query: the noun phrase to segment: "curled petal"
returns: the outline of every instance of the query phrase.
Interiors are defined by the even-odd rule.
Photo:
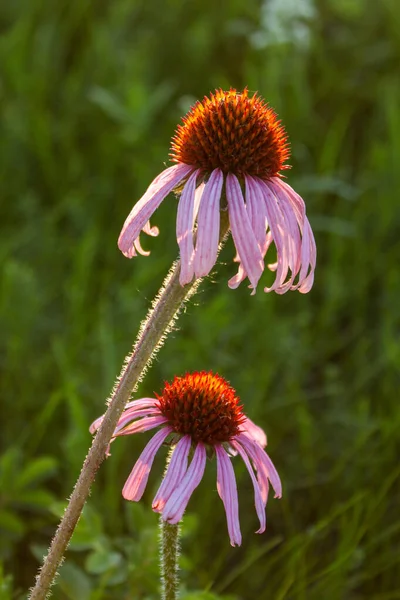
[[[150,255],[150,251],[145,251],[142,247],[140,241],[140,237],[138,237],[134,242],[135,256],[136,254],[136,252],[144,256],[148,256]]]
[[[264,533],[266,526],[266,520],[265,507],[259,484],[254,474],[252,467],[245,451],[240,445],[232,439],[231,444],[235,448],[242,458],[251,477],[254,489],[255,499],[255,506],[258,518],[259,518],[260,526],[256,533]]]
[[[147,222],[143,227],[142,231],[148,235],[152,237],[157,237],[159,234],[159,228],[155,226],[152,227],[150,224],[150,221],[147,221]]]
[[[242,422],[241,426],[241,430],[243,430],[243,433],[253,440],[257,442],[264,448],[267,444],[267,438],[265,433],[263,429],[257,425],[250,419],[247,416],[246,419]]]
[[[203,443],[198,443],[195,450],[191,463],[180,483],[175,489],[167,501],[162,512],[162,519],[172,524],[176,524],[181,520],[190,498],[193,492],[200,482],[204,472],[206,461],[206,451]]]
[[[305,205],[303,199],[286,183],[279,178],[273,178],[271,184],[277,189],[286,196],[286,202],[290,204],[295,214],[302,235],[301,252],[301,267],[298,282],[292,289],[297,289],[302,293],[306,293],[311,289],[314,278],[314,272],[316,264],[316,246],[314,236],[309,222],[305,213]]]
[[[241,188],[238,180],[234,174],[228,174],[226,182],[226,190],[229,212],[229,218],[232,235],[238,254],[252,286],[255,290],[259,279],[264,269],[263,259],[260,248],[256,240],[245,205]]]
[[[135,205],[131,211],[125,222],[119,237],[118,246],[125,256],[129,258],[134,257],[135,249],[134,243],[139,236],[140,232],[147,224],[152,214],[158,207],[162,201],[193,169],[191,166],[181,163],[164,170],[152,183],[143,196]]]
[[[240,264],[239,265],[238,271],[236,275],[229,279],[228,284],[229,288],[232,289],[236,289],[240,284],[247,276],[247,274],[241,262],[240,263],[240,258],[239,256],[237,260]]]
[[[125,499],[133,501],[138,501],[143,495],[154,458],[158,450],[161,446],[167,436],[172,432],[172,428],[167,426],[156,433],[148,443],[135,464],[123,488],[122,494]]]
[[[178,486],[187,470],[188,456],[191,445],[191,439],[189,435],[186,435],[181,438],[175,447],[172,454],[171,460],[168,466],[167,471],[152,503],[152,507],[155,512],[162,512],[167,501],[176,487]]]
[[[218,250],[220,227],[220,203],[223,181],[223,172],[219,169],[214,169],[211,174],[209,179],[205,185],[200,202],[198,217],[198,221],[197,238],[194,259],[194,270],[196,277],[202,277],[208,274],[215,264]]]
[[[215,448],[217,459],[217,488],[219,495],[223,502],[225,509],[231,546],[241,545],[241,537],[238,507],[238,498],[236,482],[234,471],[230,459],[222,446],[216,445]]]

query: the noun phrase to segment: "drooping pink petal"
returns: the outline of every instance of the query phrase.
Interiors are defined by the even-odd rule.
[[[277,264],[278,262],[276,277],[274,283],[268,291],[276,290],[283,282],[286,277],[289,267],[287,259],[287,252],[284,242],[284,222],[282,214],[275,198],[263,181],[259,178],[247,176],[246,179],[247,186],[246,191],[246,198],[251,198],[250,201],[258,205],[261,201],[264,203],[268,221],[271,232],[277,251]]]
[[[301,278],[302,274],[300,272],[298,291],[302,293],[308,293],[312,287],[314,279],[314,273],[316,265],[316,256],[317,254],[315,241],[312,229],[309,222],[307,218],[305,220],[303,235],[303,243],[305,247],[304,254],[304,264],[307,264],[308,261],[310,265],[310,271],[308,275],[303,279]],[[308,252],[307,248],[306,243],[308,244]]]
[[[134,400],[130,402],[126,405],[124,410],[121,415],[120,420],[124,417],[125,412],[130,409],[140,410],[146,408],[157,408],[157,400],[150,398],[141,398],[143,399]],[[104,414],[95,420],[91,425],[89,429],[91,434],[95,433],[99,428],[104,418]],[[118,421],[117,426],[119,425],[120,421]]]
[[[202,277],[208,274],[215,264],[218,250],[220,227],[220,201],[223,182],[223,172],[219,169],[214,169],[211,174],[209,179],[205,185],[200,202],[198,217],[197,239],[196,243],[194,259],[194,270],[196,277]]]
[[[267,236],[267,230],[268,224],[265,203],[261,198],[250,192],[248,178],[246,174],[245,179],[246,207],[250,222],[257,242],[260,248],[263,257],[264,257],[272,240],[272,236]]]
[[[277,262],[276,277],[272,287],[263,289],[266,292],[274,291],[279,294],[283,294],[290,289],[291,281],[287,282],[286,280],[290,266],[294,264],[294,259],[293,252],[294,248],[292,239],[286,216],[282,210],[274,193],[267,183],[257,178],[253,178],[253,191],[260,193],[264,199],[267,213],[269,226],[277,251]]]
[[[148,443],[135,464],[123,488],[122,494],[125,499],[133,501],[139,501],[143,494],[148,480],[149,475],[154,459],[155,455],[167,436],[172,432],[172,427],[166,426],[162,430],[158,431]]]
[[[240,428],[245,435],[256,441],[264,448],[267,444],[267,438],[265,433],[263,429],[257,425],[250,419],[247,417],[241,424]]]
[[[281,209],[285,222],[288,246],[288,257],[289,267],[291,271],[291,280],[292,282],[300,269],[301,263],[301,250],[302,242],[300,234],[300,228],[303,224],[302,222],[298,222],[297,213],[294,209],[292,204],[288,196],[279,186],[275,185],[273,181],[271,181],[266,184],[275,196]]]
[[[265,203],[264,199],[252,193],[247,174],[245,177],[246,199],[246,208],[256,241],[261,251],[261,253],[263,259],[273,239],[270,231],[267,232],[268,223],[267,218]],[[238,273],[229,280],[228,284],[231,289],[236,289],[247,276],[247,273],[243,265],[240,261],[241,259],[238,253],[233,261],[240,262]],[[252,295],[256,292],[253,290]]]
[[[168,499],[179,484],[187,470],[188,460],[188,456],[191,445],[191,439],[189,435],[186,435],[181,438],[175,447],[170,462],[168,466],[167,471],[152,503],[152,507],[155,512],[162,512]]]
[[[134,254],[134,242],[139,236],[141,230],[146,226],[149,219],[153,213],[158,207],[162,201],[194,168],[189,165],[180,163],[163,171],[151,184],[143,196],[135,205],[131,211],[125,222],[119,237],[118,246],[125,256],[131,258]]]
[[[254,474],[252,467],[245,451],[240,445],[240,444],[231,439],[231,444],[238,452],[242,458],[251,477],[254,489],[255,499],[255,506],[258,518],[259,518],[260,526],[256,533],[264,533],[266,526],[266,520],[265,507],[260,489],[259,484]]]
[[[293,189],[293,188],[279,178],[273,178],[273,185],[277,187],[284,193],[285,193],[293,208],[303,236],[301,252],[301,267],[298,282],[292,289],[297,289],[302,293],[306,293],[311,289],[314,278],[314,272],[316,264],[316,246],[314,236],[310,225],[305,213],[305,205],[303,199]]]
[[[156,416],[163,417],[163,416],[159,409],[155,407],[138,410],[137,408],[125,410],[122,414],[113,433],[113,437],[117,436],[121,430],[133,421],[141,417],[145,417]]]
[[[258,458],[251,444],[246,449],[246,451],[251,460],[256,473],[260,491],[264,506],[266,506],[268,498],[269,490],[269,483],[268,474],[265,468],[261,464],[261,469]],[[239,436],[235,436],[237,441],[241,439]],[[244,433],[239,435],[245,435]]]
[[[238,179],[232,174],[228,174],[226,180],[226,193],[229,211],[229,218],[232,235],[238,254],[252,286],[255,289],[264,268],[263,258],[246,210],[242,192]]]
[[[225,509],[231,546],[241,545],[241,535],[239,519],[238,498],[236,482],[234,471],[230,459],[224,449],[220,445],[216,445],[215,448],[217,460],[217,488],[219,495],[223,502]]]
[[[243,434],[239,434],[236,438],[243,447],[252,460],[257,472],[264,471],[270,481],[275,492],[275,497],[280,498],[282,495],[282,485],[278,474],[271,460],[265,451],[261,447],[259,444],[251,440]]]
[[[201,199],[204,189],[205,185],[204,181],[203,183],[202,181],[196,189],[195,194],[194,208],[193,219],[193,226],[197,216]]]
[[[164,424],[168,422],[167,418],[163,416],[150,416],[141,419],[132,423],[116,433],[115,432],[115,437],[119,436],[123,436],[130,435],[135,433],[144,432],[152,429]]]
[[[194,271],[193,267],[194,249],[193,240],[194,214],[195,192],[196,180],[199,170],[195,170],[191,175],[186,183],[178,205],[176,231],[177,239],[180,250],[181,267],[180,276],[180,285],[185,285],[193,279]]]
[[[275,186],[277,186],[283,191],[291,198],[294,211],[295,211],[297,220],[299,224],[301,230],[302,230],[305,218],[305,205],[304,201],[298,193],[288,184],[279,177],[275,177],[271,179],[271,183]]]
[[[162,512],[162,519],[172,524],[176,524],[181,520],[190,498],[193,492],[200,482],[203,476],[206,462],[206,451],[204,445],[199,442],[196,447],[192,460],[183,478],[168,499]]]

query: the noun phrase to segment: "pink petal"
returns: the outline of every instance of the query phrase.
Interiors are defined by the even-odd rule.
[[[130,408],[134,408],[137,410],[149,407],[157,407],[157,400],[149,398],[143,398],[141,399],[132,401],[127,404],[120,418],[123,418],[125,411]],[[90,433],[95,433],[99,428],[104,418],[104,414],[94,421],[91,425],[89,429]],[[119,423],[118,421],[117,427]]]
[[[245,206],[243,196],[239,182],[235,175],[228,173],[226,181],[226,190],[229,212],[229,218],[232,235],[238,254],[252,286],[255,289],[264,269],[263,259],[260,248],[256,240]]]
[[[222,446],[216,445],[215,448],[217,459],[217,489],[225,508],[229,537],[232,546],[241,545],[241,537],[238,507],[238,498],[236,482],[234,471],[230,459]]]
[[[247,274],[241,262],[239,266],[237,274],[228,280],[228,285],[230,289],[236,289],[240,284],[247,276]],[[240,262],[240,256],[239,258],[238,256],[238,261]]]
[[[133,421],[141,417],[147,417],[154,416],[163,417],[162,413],[160,412],[159,408],[154,407],[152,408],[145,408],[141,410],[134,408],[128,409],[123,412],[118,422],[113,434],[113,437],[117,436],[121,430]]]
[[[231,444],[238,452],[241,456],[251,477],[254,489],[255,499],[255,506],[257,514],[260,524],[260,529],[255,533],[264,533],[266,526],[266,520],[265,507],[260,489],[259,484],[255,476],[251,465],[246,453],[239,443],[238,443],[231,439]]]
[[[155,455],[167,436],[173,431],[172,427],[167,426],[155,434],[146,446],[133,468],[124,486],[122,493],[123,497],[128,500],[137,501],[142,497],[147,483],[149,474],[154,460]]]
[[[246,199],[249,195],[251,202],[256,203],[264,202],[268,222],[275,245],[277,249],[277,255],[278,267],[275,281],[271,288],[265,288],[265,291],[272,291],[279,287],[286,277],[289,266],[287,260],[287,255],[284,242],[284,220],[281,212],[275,197],[266,185],[265,182],[258,178],[247,176],[246,179],[247,186]]]
[[[194,247],[193,243],[194,211],[195,190],[196,180],[199,170],[195,170],[191,175],[186,183],[178,205],[176,230],[177,240],[179,245],[181,262],[180,283],[183,287],[193,279],[194,271],[193,267]]]
[[[250,192],[249,187],[248,176],[245,176],[246,200],[246,208],[256,240],[259,246],[263,257],[264,257],[272,240],[272,236],[267,236],[267,228],[268,226],[265,202],[259,197]]]
[[[150,255],[150,251],[145,251],[142,247],[140,241],[140,237],[138,237],[134,242],[134,250],[136,251],[134,255],[136,255],[136,252],[144,256],[148,256]]]
[[[125,256],[131,258],[134,254],[134,242],[139,236],[141,230],[146,227],[150,217],[170,191],[171,191],[194,169],[189,165],[180,163],[165,170],[152,182],[143,196],[135,205],[131,211],[125,222],[118,240],[118,246]]]
[[[245,176],[246,192],[246,208],[254,234],[256,240],[261,252],[263,259],[273,239],[271,233],[266,231],[268,226],[265,203],[264,199],[253,194],[249,188],[248,176]],[[247,276],[247,274],[242,264],[241,263],[237,274],[229,280],[228,284],[231,289],[236,289],[239,285]],[[238,253],[234,261],[241,261]],[[255,292],[253,290],[252,296]]]
[[[302,242],[299,228],[303,223],[298,221],[296,217],[296,212],[287,194],[280,188],[271,181],[267,183],[268,187],[273,191],[277,199],[283,215],[284,216],[286,229],[289,252],[288,258],[289,262],[289,266],[292,273],[291,279],[293,280],[299,271],[301,264],[301,252]]]
[[[215,264],[218,250],[220,227],[220,201],[223,182],[223,172],[219,169],[215,169],[211,174],[209,179],[205,185],[199,207],[197,237],[194,260],[194,270],[196,277],[202,277],[208,274]]]
[[[138,421],[136,421],[131,424],[127,426],[122,430],[115,433],[115,436],[123,436],[130,435],[135,433],[144,432],[155,428],[168,422],[167,418],[163,416],[148,416],[150,417],[143,418]]]
[[[179,484],[175,489],[168,499],[163,510],[162,515],[163,520],[173,524],[178,523],[181,519],[191,496],[194,490],[199,484],[203,476],[206,462],[206,451],[203,443],[198,443],[195,450],[192,460],[184,476]]]
[[[158,407],[158,400],[153,398],[149,398],[145,397],[140,399],[134,400],[127,403],[124,410],[135,406],[139,409],[145,408],[148,407]]]
[[[260,466],[258,458],[251,444],[246,448],[247,455],[251,458],[254,468],[256,472],[261,495],[265,507],[268,499],[269,489],[269,483],[268,474],[266,470],[262,465]],[[242,441],[240,437],[236,435],[236,440]],[[244,446],[243,442],[241,446]]]
[[[167,501],[176,487],[181,481],[187,470],[188,456],[191,445],[191,439],[188,434],[181,438],[175,447],[166,473],[151,506],[155,512],[162,512]]]
[[[303,199],[286,183],[279,178],[272,179],[274,185],[287,195],[288,200],[291,204],[295,213],[301,231],[303,235],[301,253],[301,268],[299,276],[298,284],[291,289],[297,289],[302,293],[306,293],[311,289],[314,278],[314,272],[316,264],[316,246],[314,236],[308,220],[305,214],[305,205]],[[308,272],[310,266],[310,272]]]
[[[310,267],[310,271],[306,278],[302,280],[302,272],[300,273],[299,280],[299,285],[298,292],[305,293],[309,292],[313,284],[314,278],[314,273],[316,265],[316,246],[314,236],[311,227],[307,218],[305,220],[303,235],[303,243],[305,247],[304,257],[301,259],[305,261],[303,264],[307,264],[309,261]]]
[[[257,425],[250,419],[246,417],[245,421],[243,421],[240,427],[244,434],[260,444],[264,448],[267,444],[267,438],[265,433],[263,429]]]
[[[259,445],[259,444],[250,440],[243,434],[239,434],[236,438],[245,449],[255,465],[257,472],[264,472],[270,481],[275,492],[275,497],[280,498],[282,495],[282,488],[279,476],[271,460],[267,454]]]

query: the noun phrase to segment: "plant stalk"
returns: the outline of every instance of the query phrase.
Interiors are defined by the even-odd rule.
[[[179,284],[180,264],[178,260],[171,269],[145,320],[142,324],[132,352],[126,359],[119,377],[113,389],[103,421],[93,441],[68,504],[30,594],[29,600],[44,600],[48,594],[84,506],[97,471],[106,456],[107,449],[119,418],[132,393],[143,377],[153,358],[163,343],[183,305],[195,292],[199,284],[199,279],[183,287]],[[229,229],[229,224],[227,211],[221,211],[220,243],[222,243]]]
[[[177,600],[179,584],[178,573],[179,543],[180,525],[176,524],[171,525],[160,518],[161,534],[161,564],[162,586],[162,600]]]

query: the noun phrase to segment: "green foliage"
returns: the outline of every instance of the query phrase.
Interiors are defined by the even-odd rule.
[[[0,131],[1,221],[0,256],[1,457],[0,470],[0,599],[14,600],[25,597],[73,486],[90,442],[88,424],[104,410],[104,401],[150,303],[178,250],[175,238],[176,201],[171,196],[151,220],[161,228],[159,238],[142,240],[152,256],[127,261],[116,248],[117,235],[129,209],[167,162],[169,141],[178,120],[193,101],[217,87],[248,87],[259,92],[276,108],[289,133],[293,153],[288,181],[304,197],[319,249],[315,286],[309,295],[265,296],[261,287],[253,298],[244,284],[233,293],[225,285],[234,272],[232,243],[228,243],[213,276],[189,305],[138,391],[138,398],[159,390],[163,381],[187,370],[212,369],[224,375],[238,391],[250,417],[266,429],[271,455],[283,479],[284,498],[269,501],[267,534],[258,537],[251,483],[244,468],[236,460],[243,544],[238,550],[229,546],[223,509],[215,488],[215,465],[208,463],[205,478],[189,504],[182,543],[182,599],[392,600],[400,595],[399,443],[400,413],[398,404],[400,259],[398,193],[400,186],[400,4],[394,0],[317,0],[308,4],[270,1],[197,2],[161,1],[20,0],[2,3],[0,11]],[[100,472],[53,592],[56,600],[158,598],[157,516],[149,508],[163,469],[164,456],[158,456],[143,500],[138,506],[122,501],[120,490],[148,434],[118,440]]]

